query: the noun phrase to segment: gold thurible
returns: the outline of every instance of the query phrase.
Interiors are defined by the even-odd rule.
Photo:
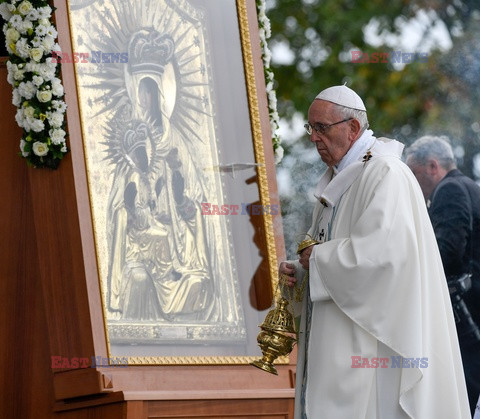
[[[295,336],[297,335],[293,313],[288,309],[289,301],[281,295],[274,308],[268,312],[263,323],[259,326],[261,330],[257,337],[257,341],[264,357],[254,361],[250,364],[272,374],[279,375],[273,363],[279,356],[286,356],[290,354],[297,340]],[[304,240],[298,245],[297,254],[299,254],[306,248],[319,242],[310,238],[308,240]],[[278,283],[284,285],[282,278]],[[304,277],[304,282],[309,279]],[[304,289],[304,283],[301,288]]]

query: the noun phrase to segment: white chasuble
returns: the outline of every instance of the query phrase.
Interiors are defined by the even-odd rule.
[[[403,146],[394,140],[374,138],[358,159],[337,173],[329,168],[317,187],[318,202],[314,211],[310,234],[317,238],[323,228],[326,233],[326,241],[314,247],[310,260],[309,290],[312,303],[311,321],[309,330],[307,371],[305,376],[305,305],[295,308],[296,313],[302,312],[298,357],[295,411],[295,417],[300,418],[303,411],[307,418],[332,419],[470,419],[466,389],[452,309],[438,249],[421,190],[411,171],[400,159]],[[296,260],[297,278],[302,279],[305,273]],[[306,381],[303,410],[301,396],[302,381]],[[301,279],[295,286],[301,287]]]

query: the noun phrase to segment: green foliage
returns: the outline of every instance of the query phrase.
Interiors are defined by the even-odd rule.
[[[364,100],[368,109],[370,124],[376,134],[394,137],[408,144],[425,133],[445,134],[451,138],[454,144],[462,146],[465,151],[465,158],[459,162],[460,169],[472,177],[472,160],[474,155],[480,152],[479,104],[480,52],[479,38],[480,14],[478,1],[459,1],[454,3],[440,0],[363,0],[359,1],[349,0],[270,0],[267,11],[272,27],[271,48],[280,43],[287,44],[295,56],[292,64],[273,64],[280,116],[289,120],[297,111],[306,116],[309,105],[318,92],[327,87],[347,82]],[[414,52],[415,44],[410,48],[397,46],[391,47],[386,43],[373,45],[368,44],[363,29],[373,21],[377,24],[377,33],[399,34],[402,24],[415,16],[422,9],[442,20],[452,39],[453,47],[448,51],[430,50],[427,59],[410,63],[399,69],[388,63],[352,63],[351,50],[359,50],[370,55],[375,52],[391,53],[400,49],[404,52]],[[428,36],[434,24],[439,22],[434,21],[424,29],[424,37]]]

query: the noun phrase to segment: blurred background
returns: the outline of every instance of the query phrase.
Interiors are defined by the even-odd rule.
[[[376,136],[384,136],[397,139],[407,146],[424,134],[447,135],[450,139],[461,171],[478,182],[480,177],[480,4],[478,0],[456,1],[426,0],[266,0],[266,12],[271,24],[271,38],[267,41],[271,52],[280,121],[279,133],[285,153],[284,158],[277,166],[277,172],[284,225],[287,255],[293,259],[299,237],[309,229],[314,202],[313,189],[325,167],[303,129],[309,105],[316,95],[326,87],[346,83],[362,97],[367,107],[370,125]],[[371,63],[364,54],[358,63],[352,62],[352,51],[360,51],[371,59],[373,53],[389,53],[388,62]],[[408,60],[393,60],[393,55],[415,53],[422,54]]]

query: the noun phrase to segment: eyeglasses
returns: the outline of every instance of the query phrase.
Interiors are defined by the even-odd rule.
[[[305,123],[304,127],[308,135],[309,135],[313,134],[312,133],[314,129],[317,134],[325,134],[328,128],[338,124],[352,120],[355,118],[350,117],[352,118],[345,119],[341,121],[334,123],[326,125],[318,122],[312,125],[309,123]]]

